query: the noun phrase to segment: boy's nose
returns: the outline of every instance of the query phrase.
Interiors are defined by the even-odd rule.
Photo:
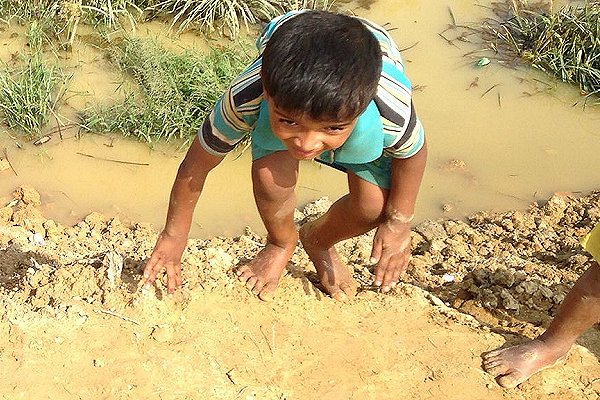
[[[307,132],[299,136],[299,142],[298,144],[302,151],[310,151],[317,150],[319,145],[319,141],[318,134],[314,132]]]

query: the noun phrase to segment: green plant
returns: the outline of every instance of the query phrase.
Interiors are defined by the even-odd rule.
[[[314,9],[327,10],[333,8],[334,1],[328,0],[287,0],[282,3],[285,10]]]
[[[0,17],[6,22],[13,18],[25,21],[46,19],[47,31],[58,37],[66,36],[65,44],[72,45],[79,24],[84,21],[111,30],[122,27],[126,21],[129,27],[135,28],[138,17],[145,14],[148,20],[160,15],[167,15],[171,17],[171,28],[177,27],[178,32],[194,27],[209,33],[216,32],[233,38],[237,36],[241,27],[267,21],[278,15],[290,10],[310,8],[315,9],[330,9],[333,3],[329,0],[164,0],[153,1],[149,0],[40,0],[32,2],[26,2],[18,0],[0,0]]]
[[[135,11],[139,16],[144,10],[138,6],[135,1],[125,0],[92,0],[84,2],[81,0],[63,0],[63,3],[72,3],[79,4],[82,10],[87,13],[90,18],[95,22],[99,22],[104,24],[110,29],[121,26],[121,18],[125,18],[129,22],[130,26],[135,26],[135,18],[131,11]]]
[[[28,21],[38,18],[44,14],[48,9],[52,7],[53,1],[49,0],[43,0],[32,2],[13,0],[0,0],[0,17],[1,15],[6,22],[13,18],[17,18]]]
[[[245,50],[249,45],[242,48],[233,46],[213,48],[208,54],[202,54],[189,50],[181,54],[176,54],[163,48],[155,40],[127,38],[114,52],[114,59],[123,71],[134,80],[138,90],[124,86],[124,101],[106,106],[93,106],[83,112],[80,123],[85,130],[99,133],[116,132],[142,140],[152,144],[160,140],[189,139],[193,137],[225,88],[250,60],[250,56]]]
[[[211,32],[216,30],[220,33],[233,38],[238,35],[241,25],[247,26],[262,21],[267,21],[280,14],[289,10],[305,8],[316,8],[327,9],[331,6],[329,0],[287,0],[283,1],[271,0],[163,0],[147,8],[151,15],[166,14],[173,15],[171,27],[177,26],[178,31],[182,31],[194,25],[205,31]]]
[[[553,5],[544,5],[539,3],[529,5],[512,1],[509,8],[504,8],[500,21],[492,19],[484,26],[492,41],[492,47],[500,51],[508,51],[517,55],[534,67],[554,75],[566,82],[579,85],[582,92],[587,96],[600,95],[600,3],[592,2],[580,7],[565,7],[558,11],[553,11]]]
[[[41,0],[30,2],[15,0],[0,0],[0,15],[7,24],[12,19],[17,19],[26,23],[30,21],[38,21],[45,32],[61,38],[66,35],[66,43],[72,45],[79,23],[84,21],[111,30],[122,27],[126,21],[129,27],[135,27],[137,17],[142,14],[146,2],[127,0]]]
[[[49,114],[53,113],[58,100],[62,95],[66,80],[59,69],[46,63],[43,59],[42,45],[43,41],[43,33],[39,26],[36,22],[32,22],[27,33],[30,52],[25,66],[17,67],[10,67],[5,64],[0,75],[0,111],[3,120],[9,127],[21,130],[30,138],[40,137],[43,128],[49,120]]]
[[[154,14],[168,14],[172,16],[171,28],[177,26],[178,31],[182,31],[194,25],[200,29],[209,32],[216,30],[220,33],[233,37],[237,36],[242,24],[247,26],[256,22],[261,19],[269,19],[280,12],[279,2],[271,0],[174,0],[163,0],[147,9]]]

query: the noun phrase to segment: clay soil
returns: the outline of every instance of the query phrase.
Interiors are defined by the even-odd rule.
[[[347,303],[338,303],[321,292],[312,267],[300,244],[290,262],[274,302],[260,302],[235,279],[233,272],[236,266],[255,256],[266,239],[248,230],[240,237],[217,237],[206,240],[190,240],[183,262],[184,285],[172,296],[166,295],[162,281],[149,291],[141,290],[140,273],[158,234],[154,228],[93,213],[72,227],[46,219],[39,210],[43,198],[32,188],[22,187],[0,199],[6,206],[0,210],[0,394],[3,399],[484,399],[597,399],[600,392],[600,334],[594,328],[585,334],[562,365],[541,372],[516,389],[504,390],[480,368],[480,353],[503,345],[517,343],[542,332],[576,278],[591,261],[578,242],[600,219],[600,192],[580,196],[557,194],[543,204],[534,204],[527,212],[479,213],[465,220],[426,221],[414,227],[412,263],[401,284],[387,295],[372,289],[372,269],[369,263],[370,235],[343,242],[338,247],[362,287],[358,296]],[[298,224],[318,215],[330,204],[325,198],[297,212]]]

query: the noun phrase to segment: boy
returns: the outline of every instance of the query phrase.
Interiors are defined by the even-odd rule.
[[[207,118],[179,168],[171,193],[166,224],[144,269],[146,286],[152,284],[161,268],[166,268],[169,294],[181,283],[180,259],[185,247],[194,209],[207,175],[249,131],[252,143],[252,176],[255,201],[268,235],[266,245],[251,262],[237,269],[238,278],[263,301],[272,298],[285,268],[300,238],[327,293],[336,300],[344,300],[355,295],[357,286],[346,266],[339,259],[334,244],[377,228],[373,244],[371,261],[376,264],[375,284],[388,292],[398,281],[399,275],[406,269],[410,252],[410,236],[415,202],[425,165],[426,149],[423,130],[412,105],[410,83],[404,74],[400,54],[395,44],[383,29],[365,20],[329,12],[304,10],[285,14],[267,24],[257,42],[260,55],[232,84]],[[302,227],[299,236],[294,224],[295,194],[299,160],[312,159],[347,172],[349,193],[338,200],[322,217]]]
[[[527,380],[530,376],[563,360],[578,337],[594,324],[600,320],[600,263],[600,224],[598,224],[582,242],[585,249],[593,256],[595,260],[585,273],[577,280],[574,286],[568,293],[557,314],[545,332],[537,338],[522,344],[504,349],[496,349],[483,355],[483,367],[487,372],[496,377],[499,384],[507,388],[512,388]]]

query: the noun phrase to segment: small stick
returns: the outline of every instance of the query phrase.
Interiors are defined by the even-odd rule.
[[[482,98],[493,89],[501,84],[496,84],[492,86],[485,91],[481,96],[481,98]]]
[[[109,310],[101,309],[99,309],[95,312],[102,313],[116,317],[132,323],[136,325],[140,325],[140,323],[139,322],[129,318],[116,313]]]
[[[275,348],[275,327],[273,322],[272,327],[272,340],[273,348]]]
[[[267,337],[262,328],[262,326],[263,325],[259,326],[260,331],[264,338],[271,353],[273,356],[273,350],[271,346],[270,342]],[[274,335],[274,331],[273,332],[273,337]],[[272,328],[274,329],[274,327]]]
[[[456,27],[456,20],[452,10],[448,5],[448,10],[452,21],[452,25],[455,27]]]
[[[73,127],[78,125],[76,124],[67,124],[62,126],[61,128],[60,123],[60,122],[57,117],[56,122],[57,124],[58,125],[48,131],[48,135],[53,135],[57,132],[58,132],[61,140],[65,138],[62,135],[62,128],[68,129]]]
[[[485,52],[491,50],[488,48],[484,48],[486,49],[482,49],[476,50],[463,54],[463,58],[464,57],[470,56],[477,53]]]
[[[55,116],[55,117],[57,124],[58,131],[60,140],[62,141],[63,139],[62,130],[60,124],[61,124],[59,120],[58,121],[58,117]]]
[[[600,378],[595,378],[591,380],[586,384],[585,388],[586,387],[587,388],[592,385],[596,382],[600,380]]]
[[[453,41],[445,37],[443,34],[439,33],[437,34],[444,39],[447,43],[455,47],[459,48]]]
[[[256,347],[258,349],[261,360],[264,362],[263,352],[262,351],[260,347],[257,342],[256,342],[252,336],[245,336],[245,338],[248,338]]]
[[[404,52],[405,51],[411,49],[419,44],[419,41],[418,41],[413,44],[405,48],[401,49],[399,49],[400,52]]]
[[[239,398],[244,391],[249,387],[247,386],[243,386],[238,393],[235,398],[235,399]]]
[[[16,176],[18,176],[17,172],[15,170],[12,165],[12,164],[9,159],[8,156],[7,152],[7,148],[5,148],[3,149],[4,157],[8,163],[11,169],[15,175]]]
[[[226,375],[230,382],[235,385],[237,384],[232,377],[232,371],[236,368],[234,368],[230,369],[227,373],[226,371]]]
[[[398,29],[398,28],[391,26],[393,25],[389,22],[387,22],[382,26],[388,31],[392,31]]]
[[[96,156],[84,153],[79,152],[75,153],[83,156],[100,160],[118,163],[132,165],[147,166],[151,165],[148,163],[143,163],[126,161],[111,159],[104,158],[100,157],[96,157]]]
[[[320,191],[321,190],[317,189],[311,187],[300,185],[297,187],[304,189],[316,192]]]

